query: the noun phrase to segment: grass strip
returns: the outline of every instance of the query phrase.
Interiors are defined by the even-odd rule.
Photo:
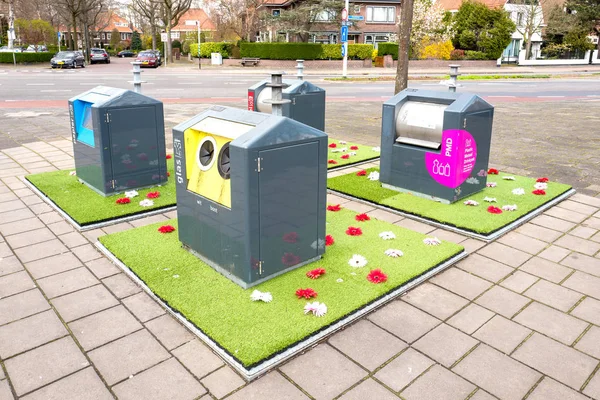
[[[375,147],[355,143],[342,141],[335,139],[329,138],[329,145],[335,144],[336,148],[328,147],[328,169],[332,169],[355,164],[370,160],[378,159],[380,156],[380,152],[372,149]],[[334,163],[329,163],[330,159],[334,161]],[[341,158],[346,156],[349,158]],[[345,149],[344,152],[340,150]],[[350,153],[356,153],[353,155]]]

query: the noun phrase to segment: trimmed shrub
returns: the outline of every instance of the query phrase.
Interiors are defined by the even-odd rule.
[[[39,53],[31,52],[26,52],[22,53],[14,53],[15,57],[17,63],[26,63],[45,62],[49,62],[55,53],[49,52],[37,52]],[[7,52],[2,52],[0,55],[0,63],[13,63],[13,53]]]
[[[472,51],[469,50],[465,51],[465,59],[468,60],[486,60],[490,59],[488,55],[486,53],[478,51]]]
[[[391,55],[394,60],[398,60],[398,43],[395,43],[391,42],[389,43],[380,43],[379,42],[377,51],[379,56],[390,55]]]
[[[374,48],[373,45],[365,44],[348,44],[348,57],[351,59],[357,59],[361,60],[370,59],[372,56]],[[340,59],[341,57],[341,48],[340,50]],[[341,46],[340,44],[336,46]]]
[[[447,40],[449,41],[438,43],[433,43],[425,46],[421,54],[420,59],[427,59],[450,60],[451,53],[454,49],[452,45],[451,41]]]
[[[451,51],[450,58],[452,60],[464,60],[465,58],[465,51],[461,49],[455,49]]]
[[[212,53],[220,53],[223,58],[230,58],[233,48],[233,43],[217,42],[208,42],[206,43],[201,43],[200,53],[201,57],[206,58],[210,57]],[[198,43],[192,43],[189,47],[189,52],[194,57],[198,56]]]
[[[342,59],[341,50],[341,44],[290,43],[240,43],[240,57],[252,57],[264,59],[283,60],[294,60],[298,59],[311,60],[325,60],[330,59],[335,60]],[[351,59],[367,59],[371,58],[373,51],[373,46],[364,44],[350,44],[348,47],[348,57]]]

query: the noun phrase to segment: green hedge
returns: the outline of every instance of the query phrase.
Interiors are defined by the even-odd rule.
[[[398,59],[398,43],[395,43],[391,42],[389,43],[379,43],[378,46],[378,56],[391,55],[392,55],[393,59],[396,60]]]
[[[341,50],[341,44],[291,43],[241,43],[240,48],[241,57],[252,57],[264,59],[283,60],[294,60],[298,59],[313,60],[342,59]],[[348,47],[348,57],[351,59],[370,59],[373,51],[373,46],[365,44],[350,44]]]
[[[474,51],[469,50],[465,51],[465,57],[463,57],[467,60],[489,60],[490,58],[486,53],[478,51]]]
[[[200,48],[201,57],[207,58],[211,56],[211,53],[220,53],[223,58],[228,58],[231,56],[233,49],[233,43],[219,42],[207,42],[205,43],[201,43],[201,50]],[[190,53],[193,57],[197,57],[198,51],[198,44],[193,42],[190,46]]]
[[[26,63],[45,62],[49,62],[54,55],[54,53],[50,52],[37,52],[39,53],[31,52],[27,52],[25,53],[14,53],[15,57],[17,63]],[[0,55],[0,63],[13,63],[13,53],[6,52],[2,52]]]

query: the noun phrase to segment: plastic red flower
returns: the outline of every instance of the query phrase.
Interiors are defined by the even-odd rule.
[[[326,240],[326,246],[330,246],[334,244],[335,243],[334,238],[330,235],[326,235],[325,242]]]
[[[170,233],[176,230],[175,229],[173,226],[169,225],[165,225],[158,228],[158,230],[159,232],[164,234],[165,233]]]
[[[367,275],[367,279],[371,282],[376,284],[386,282],[387,280],[387,275],[384,273],[379,269],[377,269],[370,271],[371,272]]]
[[[360,148],[357,146],[352,146],[351,145],[350,150],[357,150]]]
[[[366,176],[367,172],[366,170],[360,170],[362,171],[358,171],[356,174],[356,176]]]
[[[309,299],[315,297],[317,297],[317,292],[316,292],[311,288],[307,288],[305,289],[297,289],[296,294],[300,300],[302,298]]]
[[[546,195],[546,194],[545,190],[541,189],[537,189],[531,192],[535,195]]]
[[[283,235],[283,241],[287,242],[288,243],[296,243],[298,239],[298,234],[295,232],[291,232]]]
[[[329,211],[336,212],[341,210],[341,206],[339,204],[337,205],[331,205],[327,206],[327,210]]]
[[[322,268],[318,268],[307,272],[306,276],[310,278],[311,279],[316,279],[320,277],[322,275],[326,273],[325,269]]]
[[[167,177],[170,177],[170,172],[167,172]]]
[[[332,148],[336,148],[337,146],[337,144],[336,143],[332,143],[327,147]]]
[[[348,227],[347,231],[346,229],[346,234],[352,236],[358,236],[362,235],[362,232],[361,228],[355,227]]]
[[[498,207],[493,206],[489,206],[487,209],[488,212],[494,214],[500,214],[502,213],[502,209]]]
[[[488,175],[498,175],[499,171],[497,169],[491,168],[488,171]]]
[[[550,180],[546,177],[541,177],[536,180],[536,182],[542,183],[546,183]]]
[[[166,159],[171,159],[172,157],[172,155],[171,154],[167,154],[166,157]]]
[[[336,161],[332,159],[330,159],[329,161],[328,159],[328,164],[337,164],[337,161]]]
[[[344,159],[349,159],[350,155],[348,154],[344,154],[346,155],[343,155],[339,158]]]
[[[362,214],[357,214],[355,217],[356,221],[362,222],[363,221],[369,221],[370,219],[370,217],[365,213],[360,213]]]
[[[128,204],[132,201],[129,198],[125,197],[121,198],[119,198],[116,200],[116,204]]]
[[[300,263],[301,261],[300,257],[291,253],[284,253],[283,257],[282,258],[282,263],[286,266],[292,266]]]
[[[149,199],[154,199],[160,197],[160,192],[156,191],[157,192],[151,192],[147,193],[146,197]]]

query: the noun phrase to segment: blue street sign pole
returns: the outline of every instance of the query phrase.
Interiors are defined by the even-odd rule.
[[[60,45],[61,39],[61,33],[59,30],[57,33],[58,43],[58,47],[60,53],[61,50],[61,43]]]

